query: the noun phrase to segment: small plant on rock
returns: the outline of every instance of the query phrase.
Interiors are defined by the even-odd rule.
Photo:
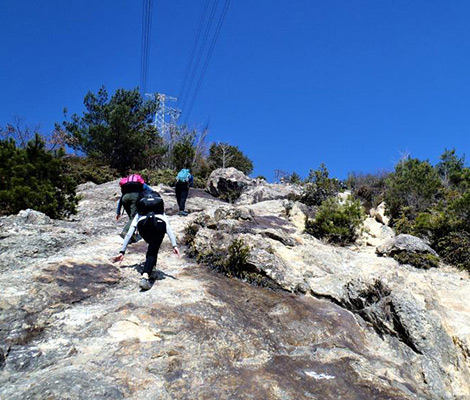
[[[430,254],[412,253],[404,252],[400,252],[393,255],[392,257],[401,264],[408,264],[421,269],[437,268],[439,265],[439,259],[434,255]]]
[[[235,239],[228,248],[228,254],[229,256],[224,265],[225,273],[230,276],[240,276],[240,272],[244,270],[247,264],[247,261],[251,250],[249,246],[241,239]]]
[[[319,208],[314,220],[307,220],[305,230],[308,233],[318,238],[324,239],[328,242],[343,245],[354,243],[358,237],[363,222],[365,218],[365,214],[360,202],[349,197],[343,203],[337,197],[332,197],[323,202]]]
[[[188,246],[187,254],[190,258],[196,256],[195,244],[195,240],[197,233],[201,226],[195,223],[190,223],[184,228],[184,232],[183,243]]]

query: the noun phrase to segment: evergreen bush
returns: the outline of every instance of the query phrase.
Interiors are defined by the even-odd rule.
[[[13,139],[0,141],[0,215],[16,214],[21,210],[29,208],[42,212],[52,218],[63,218],[75,213],[78,202],[76,194],[76,185],[74,179],[66,174],[66,167],[63,159],[64,151],[51,152],[46,149],[45,144],[40,135],[37,136],[27,144],[25,148],[17,148]]]
[[[160,148],[162,144],[162,139],[156,129],[151,123],[158,105],[156,100],[147,100],[142,97],[138,89],[131,90],[119,89],[109,98],[107,90],[102,86],[97,93],[88,92],[84,99],[85,111],[82,116],[75,114],[71,115],[71,121],[64,121],[62,124],[65,131],[69,136],[72,147],[81,151],[89,157],[97,159],[124,174],[130,169],[146,168],[151,160],[154,164],[160,153]]]
[[[379,172],[375,174],[368,174],[350,173],[345,183],[348,189],[350,189],[353,196],[360,199],[364,203],[367,208],[375,207],[383,201],[386,189],[386,180],[389,174],[385,172]]]
[[[137,172],[143,177],[147,184],[151,186],[156,186],[161,184],[174,187],[176,183],[176,176],[178,172],[172,169],[144,169]]]
[[[466,232],[450,232],[449,234],[437,240],[437,245],[436,247],[438,252],[446,263],[453,265],[458,268],[470,272],[470,233]]]
[[[431,208],[431,206],[437,202],[442,188],[442,183],[436,171],[428,161],[423,161],[409,158],[397,164],[394,172],[390,174],[386,181],[387,187],[384,200],[387,205],[386,213],[392,218],[392,224],[404,213],[406,218],[413,221],[420,212],[424,212]]]
[[[329,177],[329,173],[325,165],[322,163],[318,170],[311,170],[305,187],[300,197],[301,202],[309,206],[319,206],[328,198],[336,195],[342,188],[341,182],[337,179]]]
[[[98,184],[106,183],[120,177],[120,175],[117,170],[113,169],[107,165],[104,165],[91,158],[85,157],[68,156],[64,158],[65,170],[68,175],[75,181],[77,185],[88,182],[92,182]]]
[[[306,223],[305,231],[317,238],[324,239],[328,242],[343,245],[354,243],[358,237],[362,224],[365,219],[365,214],[362,206],[360,202],[349,197],[343,202],[335,197],[331,197],[323,202],[320,206],[313,220],[307,220]]]

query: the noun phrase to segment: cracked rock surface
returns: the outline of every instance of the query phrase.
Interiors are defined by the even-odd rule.
[[[331,247],[301,232],[302,206],[296,204],[289,214],[283,200],[243,201],[244,205],[228,205],[200,190],[192,189],[186,206],[192,211],[188,217],[175,216],[176,204],[172,188],[158,187],[174,230],[181,245],[187,225],[197,226],[191,247],[181,246],[182,258],[172,255],[169,240],[165,238],[159,255],[157,279],[147,293],[138,289],[139,271],[145,256],[146,243],[131,244],[123,262],[116,266],[109,261],[118,251],[123,240],[118,236],[126,220],[113,220],[119,189],[116,181],[100,185],[82,184],[79,214],[69,221],[55,221],[28,209],[18,215],[0,218],[0,399],[385,399],[470,399],[470,280],[466,274],[444,265],[437,269],[419,270],[376,255],[374,247]],[[274,291],[219,274],[189,256],[215,251],[225,255],[234,239],[241,239],[251,248],[247,263],[250,269],[276,285]]]

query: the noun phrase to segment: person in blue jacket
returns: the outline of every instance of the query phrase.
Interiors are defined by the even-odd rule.
[[[175,192],[179,210],[179,215],[185,216],[189,215],[187,211],[185,211],[185,206],[187,198],[189,193],[189,189],[193,184],[193,177],[191,173],[190,169],[181,169],[176,178],[176,183]]]

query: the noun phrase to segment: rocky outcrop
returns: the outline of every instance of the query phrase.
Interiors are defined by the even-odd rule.
[[[300,188],[294,185],[286,184],[271,184],[260,182],[257,185],[247,186],[243,191],[236,203],[237,204],[242,204],[247,205],[272,200],[287,199],[292,196],[298,196],[301,192]]]
[[[187,241],[182,251],[195,257],[173,257],[168,239],[164,240],[158,260],[159,275],[149,292],[139,292],[137,285],[146,247],[142,242],[131,245],[121,266],[108,262],[120,247],[119,233],[125,221],[114,222],[115,203],[119,197],[117,181],[105,185],[82,185],[79,214],[69,221],[54,221],[32,211],[0,219],[0,328],[0,399],[70,398],[131,399],[249,398],[260,399],[470,399],[470,298],[470,279],[466,274],[446,266],[424,271],[377,255],[368,247],[341,248],[329,246],[303,232],[301,221],[309,211],[297,203],[274,200],[242,205],[230,205],[199,190],[191,189],[187,208],[193,211],[187,218],[171,215],[177,204],[171,187],[159,187],[179,242]],[[225,271],[229,259],[242,272],[240,281],[212,271]],[[230,258],[230,245],[237,241],[250,249],[246,257]]]
[[[437,257],[437,253],[427,244],[421,239],[411,235],[407,234],[402,234],[390,239],[383,244],[377,248],[377,254],[382,255],[392,256],[395,254],[404,252],[408,253],[431,254]]]
[[[458,319],[464,316],[458,309],[464,304],[458,296],[451,295],[454,306],[444,309],[437,305],[436,299],[450,294],[446,292],[456,284],[455,280],[461,284],[461,276],[439,271],[423,276],[416,268],[401,266],[390,258],[377,258],[374,254],[342,248],[332,248],[307,235],[303,235],[284,217],[280,201],[279,206],[262,208],[259,204],[245,207],[252,210],[250,221],[232,218],[226,213],[227,219],[219,219],[214,223],[199,227],[193,242],[197,255],[228,254],[228,245],[235,240],[241,240],[252,249],[241,275],[244,279],[258,283],[256,276],[268,287],[279,287],[290,292],[306,293],[322,299],[327,299],[354,313],[360,325],[371,326],[383,341],[380,349],[392,358],[396,357],[408,365],[406,376],[422,376],[422,380],[407,383],[421,388],[417,391],[431,398],[452,398],[448,388],[459,386],[457,397],[470,395],[466,386],[462,384],[469,375],[466,352],[455,346],[455,336],[466,342],[465,349],[469,344],[467,330]],[[257,229],[273,229],[277,234],[273,236],[260,233]],[[280,239],[283,235],[291,238],[291,242]],[[414,242],[416,250],[426,250]],[[391,235],[390,228],[380,225]],[[470,283],[466,277],[465,284],[470,289]],[[274,226],[262,226],[268,221]],[[209,257],[208,266],[214,260]]]
[[[234,202],[239,205],[248,205],[271,200],[286,199],[293,195],[299,195],[301,190],[298,186],[287,184],[270,184],[261,179],[252,179],[248,177],[240,171],[231,167],[229,168],[221,168],[212,172],[209,178],[206,189],[213,196],[229,202]]]

